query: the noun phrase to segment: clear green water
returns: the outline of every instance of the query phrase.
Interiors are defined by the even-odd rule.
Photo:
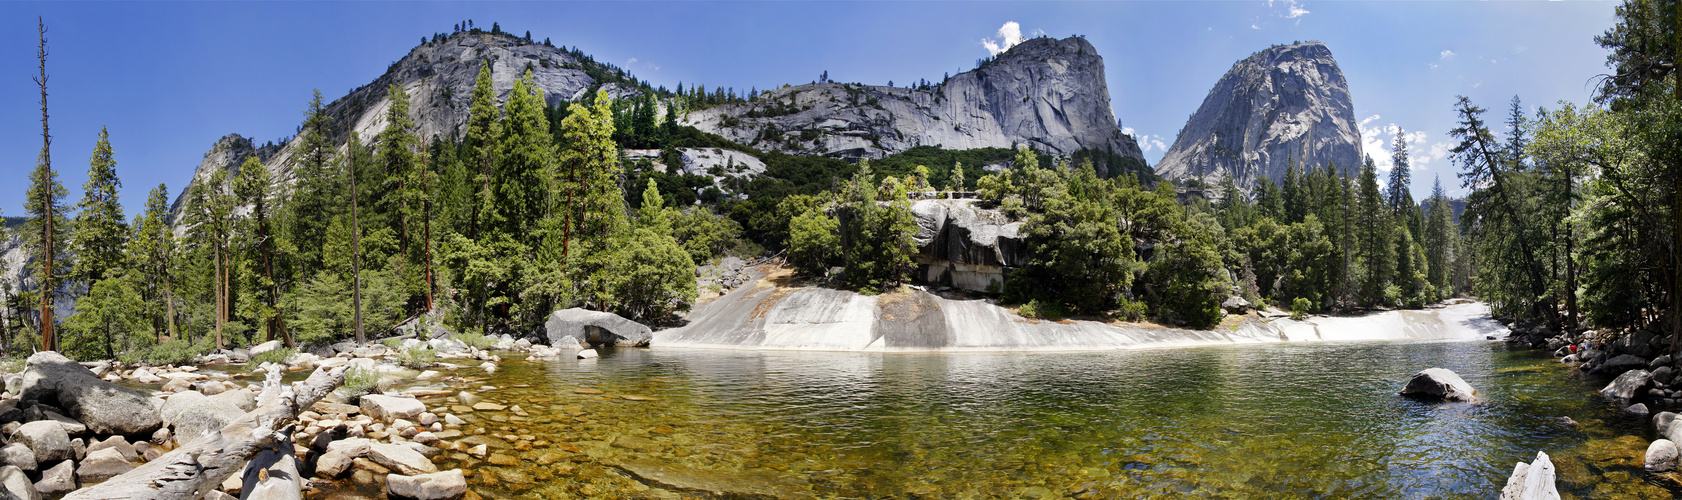
[[[1512,349],[1494,342],[1362,342],[1255,345],[1118,352],[909,354],[632,349],[606,350],[598,361],[508,361],[493,375],[463,367],[447,388],[476,390],[489,401],[520,406],[524,416],[509,411],[464,413],[467,444],[489,444],[495,460],[485,461],[451,450],[438,459],[439,466],[468,468],[473,492],[487,498],[636,498],[694,496],[701,490],[793,498],[1493,498],[1516,463],[1547,450],[1560,470],[1560,488],[1567,498],[1672,498],[1672,492],[1644,482],[1639,463],[1651,434],[1643,420],[1627,419],[1593,393],[1605,381],[1581,378],[1540,352]],[[1482,404],[1425,404],[1394,395],[1412,373],[1436,365],[1454,370],[1480,391]],[[433,408],[457,404],[447,396],[424,399]],[[577,388],[601,390],[604,394],[579,394]]]

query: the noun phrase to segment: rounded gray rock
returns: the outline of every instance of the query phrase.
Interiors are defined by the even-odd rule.
[[[1644,467],[1647,472],[1652,473],[1668,472],[1676,469],[1678,458],[1682,453],[1674,442],[1667,439],[1659,439],[1651,443],[1644,456]]]
[[[1435,400],[1469,402],[1476,402],[1476,391],[1458,375],[1450,370],[1442,368],[1429,368],[1414,375],[1400,393],[1401,395],[1425,400]]]
[[[43,420],[24,424],[19,428],[16,438],[18,442],[28,447],[34,454],[38,462],[46,463],[74,459],[74,453],[70,439],[61,425],[51,420]]]

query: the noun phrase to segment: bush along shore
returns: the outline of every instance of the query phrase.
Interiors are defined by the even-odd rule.
[[[545,328],[546,339],[457,333],[441,327],[411,328],[406,336],[368,344],[345,342],[301,353],[284,347],[277,341],[208,353],[182,365],[140,365],[113,360],[78,363],[50,350],[31,355],[21,372],[4,375],[4,395],[0,398],[1,490],[15,498],[230,498],[296,499],[313,490],[378,489],[397,499],[478,498],[467,488],[472,470],[439,470],[434,459],[515,461],[465,437],[485,438],[486,428],[468,428],[458,413],[489,412],[516,419],[528,416],[520,406],[493,402],[496,387],[478,387],[478,393],[441,389],[462,378],[496,371],[502,358],[493,352],[523,354],[527,359],[595,358],[591,345],[647,346],[650,329],[616,315],[575,309],[554,312]],[[497,436],[523,452],[551,445],[535,436]],[[387,392],[394,381],[423,387]],[[429,407],[420,399],[446,397],[448,403]],[[302,381],[283,383],[308,372]]]

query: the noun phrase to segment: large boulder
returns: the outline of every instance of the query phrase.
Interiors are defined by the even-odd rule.
[[[419,415],[426,411],[425,405],[416,399],[381,395],[366,395],[361,398],[360,407],[363,414],[377,421],[391,422],[397,419],[418,419]]]
[[[30,356],[26,363],[21,392],[23,400],[43,402],[67,410],[69,416],[86,425],[89,430],[97,434],[118,434],[133,435],[150,433],[163,424],[153,397],[143,392],[105,381],[83,366],[53,351],[43,351]]]
[[[235,403],[238,399],[226,396],[234,393],[232,391],[212,397],[205,396],[195,391],[188,391],[172,395],[164,404],[161,413],[164,419],[173,429],[173,434],[178,444],[185,445],[225,426],[247,413]]]
[[[1650,473],[1661,473],[1675,470],[1679,456],[1679,449],[1675,443],[1667,439],[1658,439],[1651,443],[1644,456],[1644,466],[1646,471]]]
[[[409,500],[452,500],[464,498],[467,488],[464,473],[459,468],[442,472],[409,476],[393,474],[387,476],[388,495],[393,498]]]
[[[1539,451],[1535,460],[1529,464],[1518,462],[1512,475],[1500,493],[1499,500],[1556,500],[1560,499],[1555,482],[1555,469],[1545,452]]]
[[[1600,391],[1601,395],[1619,401],[1628,401],[1632,399],[1642,390],[1649,386],[1652,378],[1651,373],[1644,369],[1636,369],[1625,372],[1620,375]]]
[[[1400,393],[1401,395],[1425,400],[1432,400],[1468,402],[1476,402],[1475,390],[1457,374],[1450,370],[1442,368],[1429,368],[1414,375]]]
[[[627,347],[643,347],[648,345],[652,337],[652,330],[648,327],[612,313],[573,308],[553,312],[545,325],[547,338],[553,343],[561,343],[562,337],[570,337],[580,339],[593,345],[605,345]]]
[[[27,446],[40,463],[48,463],[75,458],[69,436],[60,424],[50,420],[41,420],[24,424],[18,429],[14,438],[17,442]]]

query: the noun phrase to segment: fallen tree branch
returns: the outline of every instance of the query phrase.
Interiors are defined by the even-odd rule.
[[[64,500],[149,499],[169,500],[202,498],[228,478],[238,473],[246,462],[261,451],[274,448],[277,442],[285,442],[283,430],[300,413],[343,384],[346,366],[326,370],[318,369],[305,380],[286,387],[279,382],[285,367],[277,364],[267,364],[263,367],[269,374],[258,400],[259,407],[217,431],[205,435],[144,465],[97,485],[72,492]]]

